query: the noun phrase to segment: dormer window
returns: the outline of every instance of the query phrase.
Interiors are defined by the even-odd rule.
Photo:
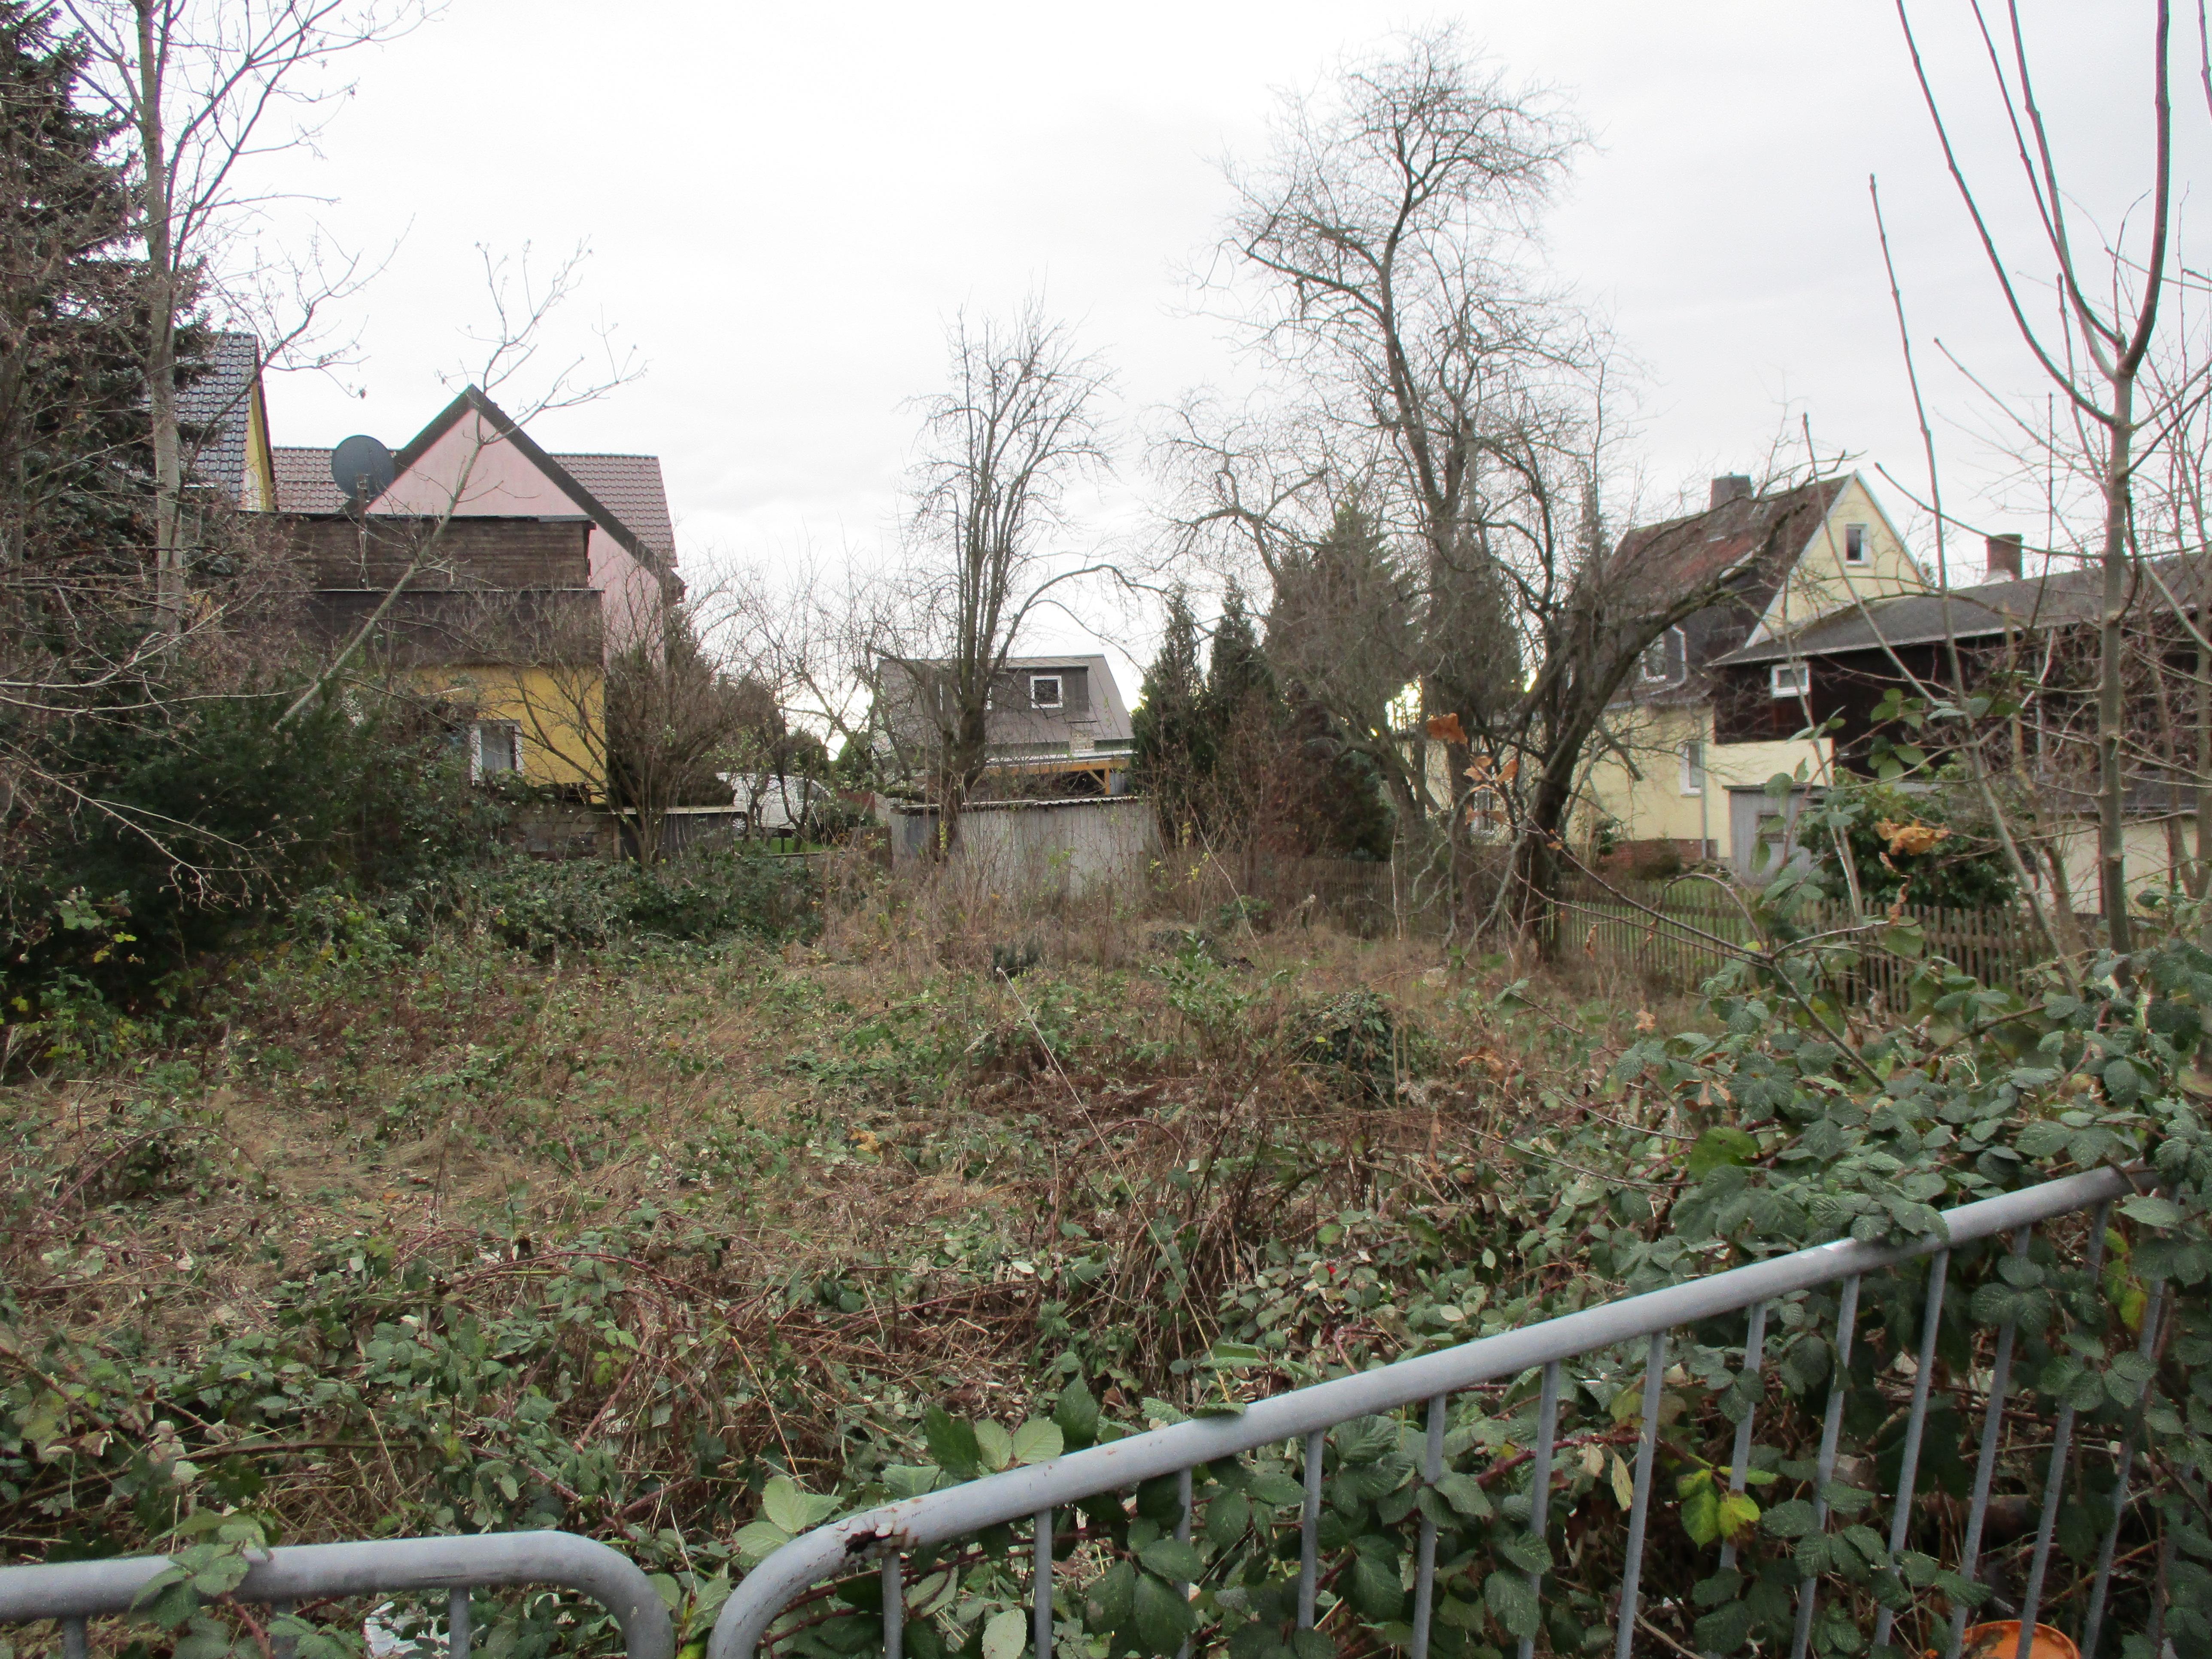
[[[1810,668],[1808,663],[1800,662],[1775,664],[1771,671],[1771,689],[1773,698],[1801,697],[1809,694],[1811,684]]]
[[[1844,526],[1843,562],[1847,565],[1862,566],[1869,561],[1869,526],[1863,524],[1850,524]]]
[[[1030,678],[1031,707],[1039,709],[1060,709],[1063,705],[1062,678],[1058,675],[1034,675]]]
[[[1646,684],[1663,684],[1672,678],[1670,641],[1680,630],[1669,629],[1645,648],[1639,658],[1639,678]]]

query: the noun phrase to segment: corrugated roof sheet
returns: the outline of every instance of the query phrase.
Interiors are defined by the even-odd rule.
[[[677,558],[672,525],[660,464],[657,456],[595,453],[557,453],[551,456],[643,543],[672,568]],[[289,512],[334,512],[343,509],[343,497],[331,475],[331,449],[285,447],[272,451],[280,509]]]

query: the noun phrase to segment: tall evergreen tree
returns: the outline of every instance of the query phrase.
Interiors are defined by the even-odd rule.
[[[1201,806],[1212,771],[1213,750],[1202,708],[1206,687],[1200,668],[1197,629],[1186,589],[1179,584],[1169,594],[1167,623],[1159,652],[1143,680],[1140,702],[1132,718],[1133,781],[1158,803],[1164,834],[1181,839]]]
[[[56,39],[52,8],[26,0],[0,0],[0,570],[56,563],[88,555],[118,562],[151,538],[143,380],[135,344],[139,266],[125,255],[131,207],[125,170],[105,158],[114,126],[80,106],[83,52],[75,41]]]
[[[1232,582],[1225,594],[1224,612],[1216,627],[1211,649],[1205,696],[1205,714],[1207,725],[1220,738],[1273,703],[1275,692],[1274,676],[1261,649],[1241,589]]]

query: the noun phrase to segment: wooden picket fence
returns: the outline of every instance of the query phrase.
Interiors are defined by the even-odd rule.
[[[1571,884],[1561,892],[1557,910],[1558,945],[1626,967],[1657,982],[1692,988],[1755,941],[1747,897],[1708,881],[1683,881],[1666,884]],[[1921,957],[1902,957],[1881,945],[1879,933],[1861,935],[1852,942],[1860,959],[1849,970],[1849,993],[1862,1000],[1878,996],[1893,1007],[1903,1000],[1907,985],[1926,957],[1940,955],[1987,985],[2022,988],[2030,969],[2047,955],[2040,933],[2027,911],[2005,908],[1970,909],[1906,906],[1900,917],[1920,924],[1924,946]],[[1818,907],[1800,915],[1798,923],[1813,933],[1848,927],[1850,919],[1841,907]]]

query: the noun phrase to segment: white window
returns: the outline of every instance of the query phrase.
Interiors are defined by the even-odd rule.
[[[1797,697],[1808,695],[1811,688],[1810,665],[1802,662],[1776,664],[1771,670],[1771,694],[1776,698]]]
[[[521,748],[518,726],[509,721],[478,721],[471,727],[470,738],[471,780],[479,782],[495,774],[521,771]]]
[[[1680,793],[1686,796],[1702,796],[1705,789],[1704,744],[1702,739],[1688,739],[1680,745],[1679,753],[1680,766]]]
[[[1668,634],[1663,634],[1645,648],[1640,658],[1640,678],[1647,684],[1664,684],[1670,677],[1669,653],[1669,630]]]
[[[1851,524],[1844,526],[1844,562],[1851,565],[1863,565],[1867,562],[1869,553],[1869,526],[1863,524]]]
[[[1057,709],[1062,707],[1062,678],[1057,675],[1034,675],[1030,680],[1031,706],[1037,708]]]

